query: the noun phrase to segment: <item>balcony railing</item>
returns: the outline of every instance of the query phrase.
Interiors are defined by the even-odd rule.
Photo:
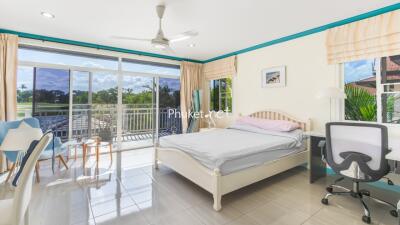
[[[99,136],[105,139],[109,138],[115,141],[117,137],[117,105],[89,105],[85,104],[79,105],[74,104],[72,111],[72,138],[85,138],[95,136]],[[145,104],[141,105],[123,105],[122,110],[122,141],[132,141],[153,138],[155,130],[155,115],[156,111],[152,104]],[[68,109],[62,109],[49,106],[37,108],[33,116],[39,119],[42,129],[46,130],[50,129],[54,131],[56,135],[67,141],[69,137],[69,118],[70,114]],[[170,108],[159,108],[159,136],[169,135],[175,133],[181,133],[181,118],[168,115],[170,109],[178,111],[180,109]],[[19,114],[29,115],[31,112],[24,112]]]

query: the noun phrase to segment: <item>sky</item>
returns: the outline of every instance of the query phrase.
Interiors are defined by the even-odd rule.
[[[112,60],[91,58],[87,57],[67,55],[57,53],[38,51],[20,48],[18,53],[20,61],[26,61],[46,63],[87,67],[109,69],[117,70],[118,66],[118,62]],[[173,75],[178,78],[180,74],[180,70],[175,68],[170,68],[148,65],[137,64],[128,62],[123,62],[122,65],[123,70],[133,72],[151,73],[156,74]],[[42,73],[37,75],[43,76],[42,79],[49,79],[48,85],[46,83],[46,88],[52,88],[65,91],[67,87],[65,85],[68,81],[63,71],[42,69]],[[115,74],[105,73],[93,73],[93,91],[105,90],[117,86],[117,77]],[[153,78],[132,76],[125,75],[123,79],[124,81],[123,88],[131,88],[135,94],[146,89],[145,86],[151,86]],[[27,67],[19,66],[18,70],[17,87],[20,90],[23,85],[27,86],[25,90],[32,90],[33,86],[33,67]],[[88,72],[72,71],[73,87],[74,90],[88,90]],[[180,86],[174,82],[170,82],[176,88]],[[53,72],[53,77],[50,73]]]
[[[373,73],[374,59],[370,59],[372,60],[362,60],[344,63],[345,84],[350,83],[352,82],[361,80],[373,76]]]
[[[37,68],[37,75],[36,90],[40,89],[53,90],[59,90],[65,92],[63,93],[68,93],[69,91],[69,71],[56,69],[39,68],[38,70]]]

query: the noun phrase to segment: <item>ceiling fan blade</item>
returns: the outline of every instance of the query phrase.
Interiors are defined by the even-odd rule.
[[[190,38],[194,37],[198,35],[198,32],[194,31],[187,31],[185,32],[184,32],[175,36],[174,36],[169,39],[169,43],[170,41],[171,43],[181,41],[186,40]]]
[[[152,39],[137,38],[130,37],[120,36],[111,36],[111,38],[116,39],[125,40],[140,41],[145,41],[150,42],[151,40]]]

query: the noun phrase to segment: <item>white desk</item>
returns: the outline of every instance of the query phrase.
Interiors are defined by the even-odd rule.
[[[386,155],[386,159],[391,160],[398,162],[400,162],[400,140],[398,138],[394,139],[395,138],[389,138],[389,147],[391,150],[391,152],[390,153]]]
[[[391,150],[391,152],[390,153],[386,155],[386,159],[391,160],[396,162],[400,162],[400,138],[393,138],[389,137],[389,147]],[[323,132],[309,131],[308,132],[304,132],[304,135],[307,136],[325,137],[325,135]]]

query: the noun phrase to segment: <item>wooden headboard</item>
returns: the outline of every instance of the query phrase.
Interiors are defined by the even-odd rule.
[[[251,115],[248,116],[262,119],[277,120],[284,120],[293,122],[298,123],[302,130],[305,131],[310,131],[311,129],[311,120],[301,120],[282,112],[275,110],[264,110],[266,111],[261,111],[250,114]]]

